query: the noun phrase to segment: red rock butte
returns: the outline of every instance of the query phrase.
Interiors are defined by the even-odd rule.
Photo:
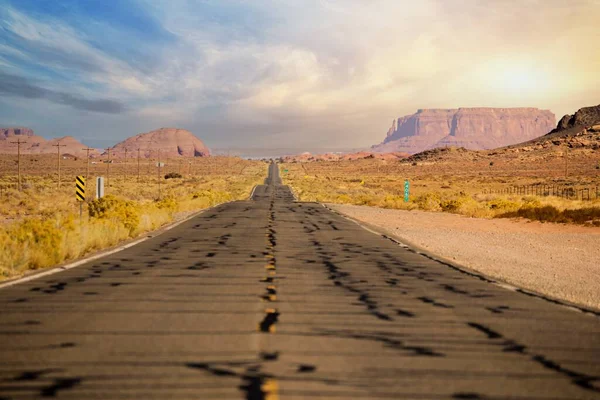
[[[140,148],[140,155],[147,158],[156,158],[160,149],[160,157],[168,158],[173,157],[204,157],[210,155],[210,151],[206,145],[198,138],[188,130],[173,128],[161,128],[150,132],[138,134],[119,143],[111,149],[111,156],[120,157],[124,155],[126,149],[132,156]]]
[[[69,154],[76,157],[82,157],[86,155],[86,151],[82,150],[87,147],[75,138],[68,136],[47,140],[45,138],[35,135],[32,129],[21,127],[12,127],[8,128],[0,128],[0,154],[17,154],[18,148],[14,142],[21,141],[21,154],[34,154],[57,153],[57,149],[56,145],[60,143],[60,152],[63,154]],[[92,157],[99,154],[95,149],[89,153]]]
[[[415,114],[402,117],[394,120],[383,142],[372,147],[373,152],[405,152],[411,154],[438,147],[456,146],[474,150],[491,149],[524,142],[541,136],[552,130],[557,122],[555,116],[551,111],[534,108],[461,108],[457,109],[420,109]]]

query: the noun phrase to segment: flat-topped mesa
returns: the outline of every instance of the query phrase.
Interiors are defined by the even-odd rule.
[[[0,128],[0,140],[16,136],[34,136],[34,134],[33,130],[28,128],[22,127],[9,127],[7,128]]]
[[[156,158],[160,152],[160,156],[165,158],[176,157],[204,157],[210,155],[210,151],[206,145],[198,138],[189,131],[183,129],[171,128],[161,128],[156,130],[131,137],[117,144],[111,149],[111,153],[116,157],[124,156],[126,149],[131,154],[138,149],[141,150],[140,155],[147,158]]]
[[[406,152],[412,154],[438,147],[456,146],[474,150],[489,149],[519,143],[539,137],[550,131],[555,125],[555,116],[551,111],[534,108],[495,108],[475,107],[473,108],[443,109],[419,109],[415,114],[402,117],[394,121],[383,142],[372,147],[375,152]]]

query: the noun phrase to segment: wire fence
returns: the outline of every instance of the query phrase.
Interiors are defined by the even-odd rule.
[[[573,186],[550,184],[537,184],[533,185],[515,185],[499,189],[485,189],[483,194],[525,195],[523,196],[537,196],[544,197],[551,196],[560,197],[565,199],[589,201],[597,199],[600,199],[600,186]]]

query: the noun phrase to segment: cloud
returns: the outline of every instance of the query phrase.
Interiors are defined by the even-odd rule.
[[[0,93],[8,95],[32,99],[44,99],[56,103],[69,106],[76,109],[94,112],[113,114],[122,113],[126,111],[125,105],[115,100],[103,99],[96,99],[92,100],[68,93],[47,89],[36,85],[21,77],[4,73],[0,71]]]
[[[558,115],[584,106],[600,86],[600,31],[596,27],[600,9],[598,0],[511,0],[424,0],[417,2],[393,0],[200,0],[123,0],[116,9],[101,1],[56,0],[47,3],[34,0],[8,0],[9,6],[0,10],[0,69],[14,77],[0,80],[1,90],[13,96],[44,99],[54,104],[114,115],[106,116],[104,127],[110,123],[115,140],[160,126],[181,126],[192,130],[212,145],[225,146],[229,143],[275,146],[304,145],[313,141],[332,146],[367,146],[380,140],[392,119],[420,108],[472,106],[529,106],[553,109]],[[73,116],[61,106],[30,110],[31,122],[66,129]],[[107,134],[91,115],[85,132]],[[0,110],[0,119],[15,110]],[[74,127],[86,123],[84,118],[72,123]]]

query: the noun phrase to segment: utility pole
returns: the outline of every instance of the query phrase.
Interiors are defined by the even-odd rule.
[[[86,182],[90,181],[89,180],[90,168],[90,155],[89,157],[90,151],[95,150],[93,149],[88,147],[81,150],[87,151],[86,152],[86,158],[87,162],[86,173]]]
[[[127,156],[128,150],[126,147],[124,150],[125,156],[124,173],[124,179],[126,182],[127,178],[127,165],[128,167],[127,160]]]
[[[111,148],[108,148],[106,149],[107,153],[107,173],[106,186],[107,190],[110,186],[109,180],[110,176],[110,165],[111,161],[110,154]]]
[[[60,141],[55,145],[52,146],[57,147],[57,156],[58,164],[57,162],[58,178],[58,187],[60,190],[61,184],[61,163],[60,148],[62,147],[66,147],[66,145],[64,145],[60,144]]]
[[[565,178],[569,177],[568,176],[568,155],[569,157],[568,150],[568,144],[565,151]]]
[[[158,175],[157,174],[158,182],[158,198],[160,201],[161,195],[161,184],[160,186],[161,180],[161,170],[160,153],[160,149],[158,149],[157,152],[157,159],[158,159],[157,163],[157,167]]]
[[[17,144],[18,154],[17,160],[18,178],[18,189],[20,192],[22,187],[21,182],[21,169],[20,156],[21,154],[20,149],[20,145],[28,142],[24,141],[21,141],[20,137],[17,141],[14,141],[10,143]]]
[[[137,150],[137,180],[139,184],[140,178],[140,153],[141,149],[139,147]]]

